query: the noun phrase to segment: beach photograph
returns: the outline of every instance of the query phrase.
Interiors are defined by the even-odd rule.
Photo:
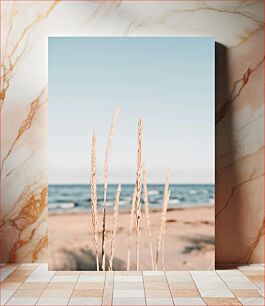
[[[215,267],[214,140],[214,37],[49,37],[48,52],[49,111],[48,116],[49,129],[48,138],[49,185],[48,196],[48,236],[49,270],[68,271],[108,271],[211,270]]]

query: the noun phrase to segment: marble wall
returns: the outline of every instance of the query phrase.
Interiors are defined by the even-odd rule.
[[[1,162],[1,250],[0,262],[24,262],[47,261],[47,110],[48,106],[47,81],[47,36],[114,36],[213,35],[216,40],[216,241],[216,263],[247,262],[263,262],[264,215],[263,198],[264,166],[263,162],[264,140],[263,133],[264,111],[263,107],[264,49],[263,33],[264,29],[263,1],[247,1],[240,1],[57,1],[1,1],[1,10]]]

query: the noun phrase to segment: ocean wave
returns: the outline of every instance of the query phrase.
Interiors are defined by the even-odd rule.
[[[149,190],[148,193],[148,195],[156,195],[160,194],[158,190]]]
[[[49,208],[54,209],[68,209],[73,208],[77,205],[75,203],[71,202],[64,202],[60,203],[51,203],[49,204]]]

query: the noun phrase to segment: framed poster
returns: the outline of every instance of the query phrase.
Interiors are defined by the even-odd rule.
[[[49,269],[56,270],[204,270],[214,269],[214,38],[208,37],[49,37]]]

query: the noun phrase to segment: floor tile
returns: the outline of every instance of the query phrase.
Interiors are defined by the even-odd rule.
[[[200,297],[199,291],[196,289],[173,289],[175,290],[171,290],[171,293],[174,298],[181,297],[179,298],[190,297]]]
[[[90,275],[103,276],[107,274],[108,273],[114,273],[114,271],[80,271],[80,275]]]
[[[176,298],[172,299],[174,300],[174,305],[183,305],[181,306],[186,305],[206,305],[202,298]]]
[[[197,289],[197,288],[194,282],[186,283],[181,283],[178,282],[174,283],[169,283],[169,286],[171,290],[178,289]]]
[[[78,282],[104,282],[105,280],[105,275],[100,276],[98,275],[80,275],[78,279]]]
[[[9,299],[10,298],[4,297],[1,296],[0,299],[0,305],[5,305]]]
[[[184,276],[190,276],[190,272],[188,271],[165,271],[166,276],[167,275],[171,275]]]
[[[145,293],[144,290],[115,290],[117,289],[113,290],[113,298],[120,297],[129,297],[127,298],[134,297],[143,297],[143,298],[145,297]]]
[[[233,293],[229,290],[211,290],[208,289],[204,290],[200,290],[200,293],[201,297],[234,297]]]
[[[237,275],[245,275],[242,272],[237,269],[228,269],[224,270],[216,270],[216,273],[221,276],[226,275],[236,276]]]
[[[264,298],[238,298],[242,305],[249,305],[247,306],[254,305],[252,306],[256,305],[254,306],[258,305],[262,305],[264,306]]]
[[[44,290],[41,296],[41,298],[69,298],[71,296],[72,290]]]
[[[102,301],[102,306],[106,306],[104,305],[108,306],[112,304],[112,300],[113,292],[112,290],[106,290],[104,289]]]
[[[20,287],[19,289],[36,290],[43,290],[47,287],[48,283],[49,282],[43,282],[45,283],[39,282],[32,282],[34,283],[28,282],[24,282]]]
[[[238,269],[243,271],[244,270],[260,270],[264,271],[264,266],[263,266],[260,264],[252,264],[246,265],[242,264],[244,265],[237,265],[237,267]]]
[[[37,289],[23,290],[25,289],[20,289],[18,290],[14,293],[13,298],[39,298],[42,294],[43,290]]]
[[[145,298],[137,297],[133,297],[129,298],[125,297],[114,297],[113,300],[113,305],[123,305],[121,306],[130,305],[146,305],[146,303]]]
[[[133,283],[128,283],[124,282],[126,283],[114,283],[114,287],[115,291],[117,289],[131,290],[135,290],[144,289],[144,284],[143,282]]]
[[[69,298],[40,298],[37,303],[36,305],[52,305],[50,306],[56,305],[61,306],[68,305]]]
[[[146,301],[147,305],[153,305],[151,306],[160,305],[174,305],[172,298],[146,298]]]
[[[76,283],[77,282],[69,282],[65,283],[59,282],[50,282],[46,287],[47,290],[71,290],[75,287]]]
[[[115,276],[142,276],[143,274],[143,272],[141,271],[116,271],[114,272]]]
[[[226,282],[250,282],[249,278],[243,275],[222,275],[221,278]]]
[[[165,282],[148,282],[144,284],[145,289],[153,289],[158,290],[169,289],[168,284]]]
[[[0,281],[2,281],[8,277],[17,267],[17,266],[10,267],[4,266],[5,267],[1,267],[0,274]]]
[[[258,291],[262,297],[265,297],[264,290],[258,290]]]
[[[61,276],[55,275],[51,280],[51,282],[76,282],[78,278],[78,276]]]
[[[143,276],[163,276],[166,274],[162,271],[143,271]]]
[[[262,276],[264,277],[265,272],[263,271],[265,270],[243,270],[239,273],[241,273],[247,276]]]
[[[237,297],[243,298],[246,297],[252,298],[253,297],[260,297],[262,296],[258,290],[252,289],[239,289],[235,290],[232,290],[233,294]]]
[[[255,284],[259,289],[264,290],[265,283],[263,282],[255,282]]]
[[[15,292],[15,290],[4,290],[6,289],[0,291],[0,296],[4,298],[10,298]]]
[[[149,290],[145,290],[145,296],[148,298],[154,298],[158,297],[165,298],[170,298],[171,296],[171,294],[169,290],[153,290],[147,289]]]
[[[223,282],[195,282],[196,286],[201,290],[206,289],[210,289],[223,290],[227,289],[227,287],[225,283]]]
[[[2,282],[0,286],[1,288],[2,289],[15,290],[19,288],[22,284],[23,283],[5,282],[6,281]]]
[[[57,271],[56,270],[55,275],[62,276],[78,276],[82,273],[79,271]]]
[[[117,282],[142,282],[143,280],[142,276],[137,275],[135,276],[116,276],[115,274],[114,279],[114,283]]]
[[[247,282],[226,282],[226,286],[227,285],[229,289],[258,289],[258,287],[254,284],[250,282],[249,283]]]
[[[77,306],[86,305],[93,305],[93,306],[97,305],[101,305],[102,301],[102,298],[91,298],[87,297],[89,298],[71,298],[68,304],[69,305],[79,305]]]
[[[39,298],[11,298],[11,300],[10,298],[6,304],[7,305],[14,305],[18,306],[23,305],[29,306],[34,305],[37,303],[38,299]]]
[[[49,282],[53,276],[51,275],[45,276],[41,276],[39,275],[33,276],[32,275],[28,277],[25,282]]]
[[[167,278],[168,282],[191,282],[193,281],[190,275],[167,275]]]
[[[72,295],[72,297],[101,297],[103,294],[103,289],[74,289]]]
[[[234,305],[241,305],[241,304],[238,300],[238,299],[230,297],[231,298],[227,297],[207,297],[203,298],[207,305],[218,306],[225,305],[223,306]]]
[[[264,276],[262,275],[250,275],[246,277],[248,278],[247,279],[252,282],[264,282]]]
[[[166,282],[167,280],[165,276],[163,275],[156,275],[152,276],[148,275],[150,276],[144,276],[143,278],[145,283],[146,282]]]
[[[92,289],[103,289],[104,287],[104,283],[100,283],[86,282],[82,282],[80,283],[76,283],[75,289],[85,289],[83,290]]]

